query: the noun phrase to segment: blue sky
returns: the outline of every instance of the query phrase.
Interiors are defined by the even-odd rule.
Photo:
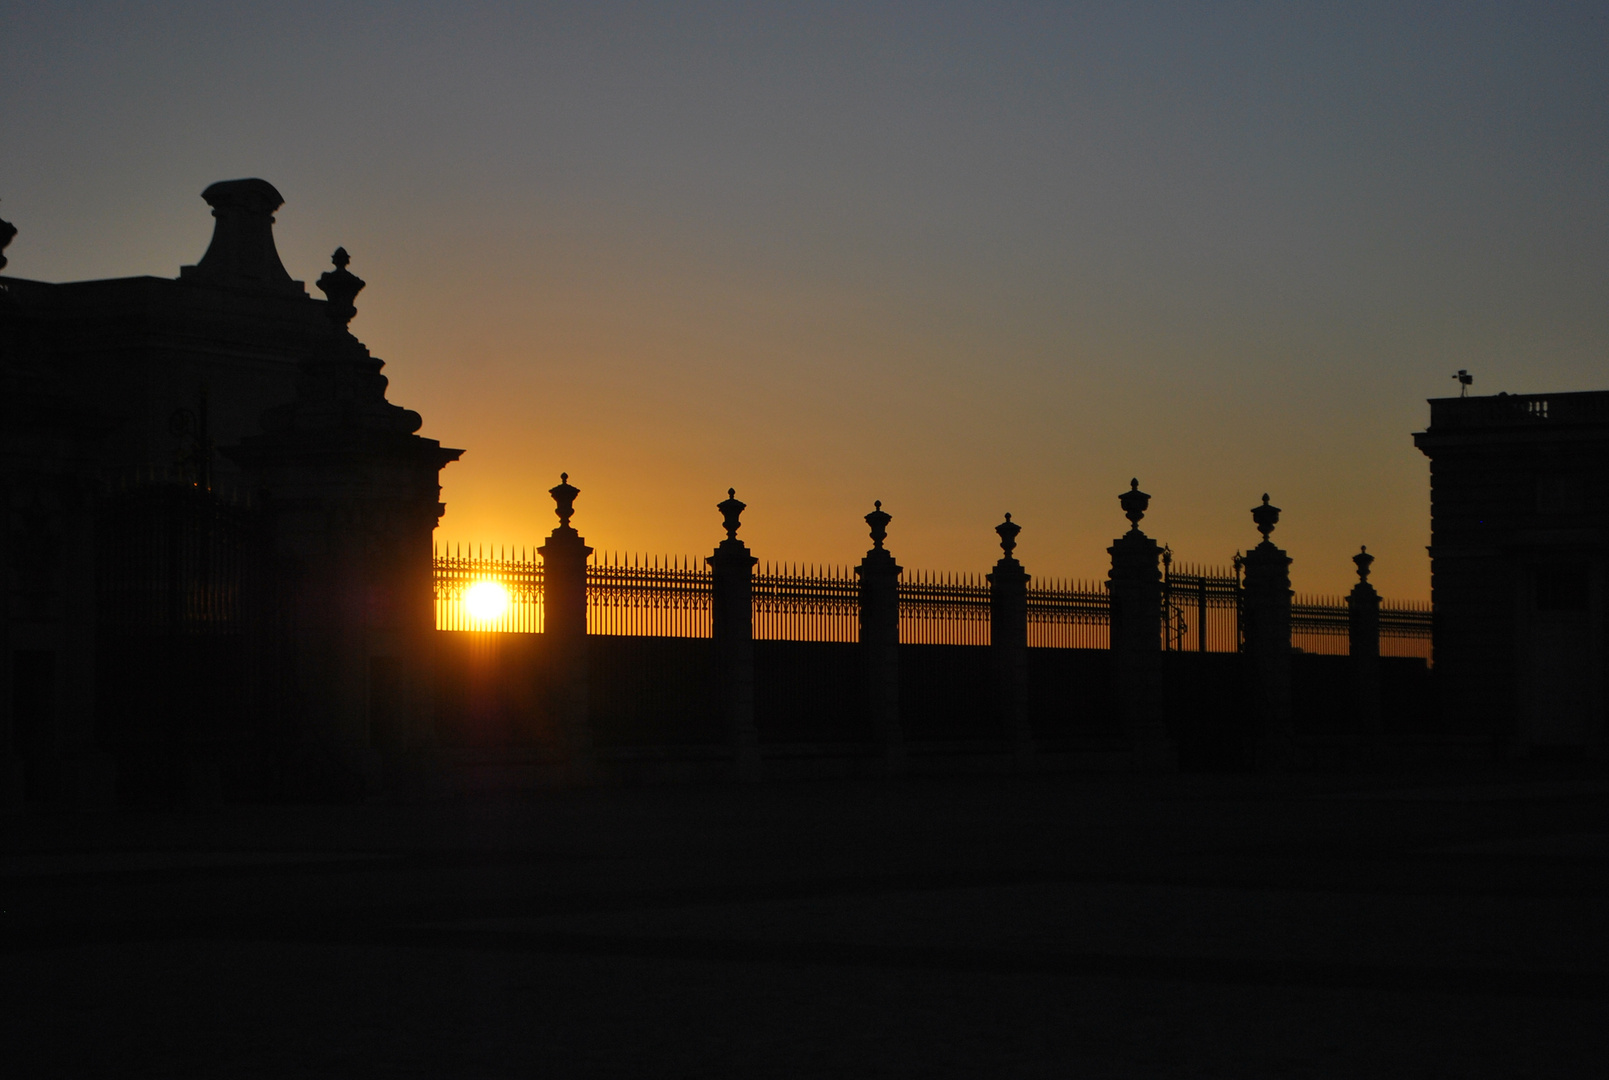
[[[446,472],[444,539],[534,545],[553,523],[545,492],[563,468],[583,490],[577,523],[598,547],[703,552],[720,538],[714,504],[732,484],[751,505],[743,536],[762,558],[852,562],[867,545],[860,517],[877,497],[896,515],[889,544],[910,567],[981,571],[995,555],[992,527],[1007,509],[1025,526],[1018,554],[1037,573],[1096,577],[1122,521],[1115,497],[1135,474],[1155,497],[1147,528],[1185,559],[1222,563],[1257,538],[1247,511],[1265,490],[1287,511],[1280,529],[1300,591],[1345,589],[1357,543],[1378,554],[1375,579],[1390,596],[1428,592],[1426,463],[1409,441],[1457,367],[1476,372],[1476,392],[1603,389],[1609,325],[1609,8],[1601,4],[648,4],[0,4],[0,213],[20,227],[7,273],[48,280],[174,273],[204,250],[211,223],[198,192],[214,179],[261,175],[285,193],[278,240],[292,276],[313,281],[339,243],[368,282],[353,329],[388,363],[393,399],[424,413],[426,433],[469,452]]]

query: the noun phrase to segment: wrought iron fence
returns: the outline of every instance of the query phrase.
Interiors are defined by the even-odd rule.
[[[695,557],[658,557],[595,553],[587,567],[587,624],[589,634],[707,638],[711,633],[711,571]],[[461,548],[435,552],[435,597],[438,629],[541,633],[543,567],[533,551],[466,552]],[[859,637],[859,582],[851,567],[767,563],[756,569],[752,586],[755,639],[854,643]],[[1173,562],[1168,559],[1162,583],[1162,648],[1175,651],[1235,652],[1241,649],[1241,583],[1237,572]],[[987,645],[990,641],[990,594],[985,576],[907,571],[899,585],[901,640],[909,643]],[[1105,582],[1034,579],[1027,594],[1028,642],[1031,647],[1109,649],[1110,605]],[[1346,655],[1349,646],[1348,611],[1343,597],[1297,596],[1291,608],[1292,647],[1311,653]],[[1429,604],[1386,603],[1381,608],[1380,647],[1385,656],[1431,657],[1431,620]]]
[[[757,569],[752,586],[755,639],[833,642],[856,642],[859,637],[859,583],[851,567],[774,565],[767,563]]]
[[[1344,599],[1336,596],[1319,596],[1298,594],[1293,597],[1291,608],[1291,639],[1293,648],[1304,652],[1328,655],[1346,655],[1349,651],[1349,611]]]
[[[586,576],[587,633],[592,634],[677,637],[710,637],[712,633],[712,574],[707,566],[687,556],[662,558],[617,553],[595,553],[589,559]]]
[[[907,570],[898,586],[900,621],[900,641],[921,644],[988,645],[991,639],[990,616],[990,587],[981,575],[959,575]]]
[[[497,549],[490,556],[479,546],[466,554],[461,545],[450,550],[436,549],[433,560],[437,628],[441,630],[537,633],[543,630],[542,603],[543,568],[534,551]]]
[[[1433,660],[1432,611],[1429,602],[1394,602],[1382,604],[1380,615],[1380,651],[1382,656],[1409,657],[1424,659],[1428,663]]]
[[[1241,584],[1238,572],[1183,563],[1175,565],[1170,552],[1166,552],[1163,582],[1163,648],[1174,651],[1235,652],[1242,647],[1240,611],[1241,607]]]
[[[1109,596],[1103,582],[1033,579],[1027,590],[1028,646],[1033,647],[1106,649],[1110,647],[1110,611]]]

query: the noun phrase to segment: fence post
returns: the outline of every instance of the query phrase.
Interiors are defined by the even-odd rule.
[[[1027,588],[1029,576],[1013,553],[1021,526],[1012,522],[1010,513],[1006,513],[1004,522],[996,527],[1003,554],[987,577],[990,587],[991,651],[997,706],[1013,750],[1014,762],[1018,771],[1027,771],[1033,767],[1035,752],[1028,707],[1027,623]]]
[[[727,537],[706,560],[712,571],[712,633],[716,655],[719,701],[732,743],[737,780],[753,783],[761,778],[761,761],[754,711],[752,571],[757,560],[736,536],[745,504],[735,498],[735,489],[729,489],[728,498],[715,507],[722,513]]]
[[[883,546],[891,516],[882,510],[878,500],[873,512],[865,516],[874,545],[854,571],[859,579],[860,650],[862,659],[864,699],[868,719],[883,745],[888,772],[897,776],[906,770],[906,754],[899,710],[899,620],[898,579],[902,569]]]
[[[1265,493],[1261,505],[1250,511],[1263,540],[1246,554],[1244,564],[1245,647],[1248,655],[1257,741],[1254,754],[1258,767],[1268,771],[1283,771],[1297,764],[1291,705],[1291,592],[1289,574],[1290,557],[1268,539],[1279,518],[1280,509],[1271,505]]]
[[[543,617],[554,717],[562,737],[572,780],[583,781],[590,779],[594,763],[588,712],[588,672],[586,638],[586,563],[592,550],[570,524],[579,490],[568,483],[567,473],[561,473],[561,484],[548,491],[555,501],[560,523],[537,551],[543,558]]]
[[[1132,479],[1131,488],[1118,499],[1132,527],[1107,549],[1112,559],[1109,582],[1115,696],[1125,732],[1133,747],[1135,769],[1147,771],[1167,771],[1176,767],[1176,751],[1166,732],[1162,704],[1161,671],[1162,594],[1159,566],[1160,546],[1137,528],[1148,506],[1149,495],[1139,490],[1137,479]]]
[[[1367,580],[1374,558],[1363,545],[1353,559],[1360,579],[1347,596],[1349,635],[1349,653],[1351,661],[1355,720],[1358,740],[1367,756],[1376,757],[1382,748],[1380,637],[1380,595]]]

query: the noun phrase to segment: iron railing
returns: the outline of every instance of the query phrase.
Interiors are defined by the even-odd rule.
[[[1238,652],[1243,644],[1240,613],[1242,601],[1241,583],[1238,573],[1191,564],[1173,564],[1170,552],[1166,554],[1163,581],[1163,648],[1171,651]]]
[[[592,634],[706,638],[712,635],[712,572],[706,565],[688,556],[662,558],[621,553],[595,553],[589,559],[586,574],[587,633]]]
[[[1027,590],[1028,646],[1035,647],[1104,649],[1110,647],[1110,612],[1109,597],[1103,582],[1033,579]]]
[[[981,575],[956,575],[906,570],[898,584],[900,623],[900,641],[921,644],[987,645],[991,639],[990,612],[990,586]]]
[[[766,563],[757,568],[752,585],[754,635],[756,639],[834,642],[854,642],[859,640],[859,582],[851,567],[783,565]]]
[[[587,633],[632,636],[710,637],[712,572],[695,557],[666,557],[595,553],[587,565]],[[464,552],[462,548],[434,555],[437,629],[541,633],[543,568],[534,551]],[[854,643],[859,637],[859,582],[852,567],[761,564],[751,580],[756,639]],[[1237,573],[1168,561],[1162,582],[1162,648],[1172,651],[1235,652],[1242,648],[1242,587]],[[989,645],[990,641],[990,590],[985,576],[906,571],[899,584],[900,641],[923,644]],[[1110,604],[1105,582],[1034,579],[1027,592],[1028,643],[1032,647],[1105,649],[1110,647]],[[1349,646],[1348,611],[1344,598],[1296,596],[1291,611],[1292,648],[1311,653],[1345,655]],[[1431,658],[1431,620],[1429,604],[1385,603],[1380,610],[1381,655]],[[473,610],[476,586],[490,582],[489,606]]]

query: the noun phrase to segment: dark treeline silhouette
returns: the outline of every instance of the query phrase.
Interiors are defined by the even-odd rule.
[[[0,277],[0,375],[4,380],[4,618],[11,641],[0,658],[0,782],[8,800],[143,802],[403,796],[615,778],[740,778],[1006,770],[1322,769],[1464,753],[1518,753],[1602,743],[1605,727],[1605,446],[1609,444],[1609,394],[1437,399],[1419,445],[1432,457],[1436,665],[1390,653],[1424,633],[1419,612],[1383,603],[1368,581],[1372,556],[1357,555],[1358,583],[1343,603],[1296,602],[1268,496],[1251,513],[1261,538],[1228,575],[1183,567],[1140,527],[1150,500],[1134,480],[1118,499],[1130,527],[1111,543],[1108,581],[1088,588],[1035,581],[1014,554],[1021,521],[1000,522],[1001,557],[986,574],[959,580],[905,571],[888,544],[892,516],[878,502],[865,518],[872,546],[851,573],[767,569],[737,536],[745,506],[731,489],[717,507],[726,534],[706,560],[652,569],[599,558],[572,523],[579,491],[564,474],[551,492],[560,524],[528,560],[432,557],[442,468],[462,453],[419,435],[421,416],[388,401],[383,366],[348,330],[363,283],[338,247],[313,299],[281,264],[271,231],[281,195],[255,178],[208,186],[215,231],[204,257],[174,277],[54,284]],[[527,634],[438,630],[438,606],[482,576],[516,584]],[[1295,640],[1333,643],[1333,656],[1292,649]],[[0,250],[17,233],[0,222]]]

